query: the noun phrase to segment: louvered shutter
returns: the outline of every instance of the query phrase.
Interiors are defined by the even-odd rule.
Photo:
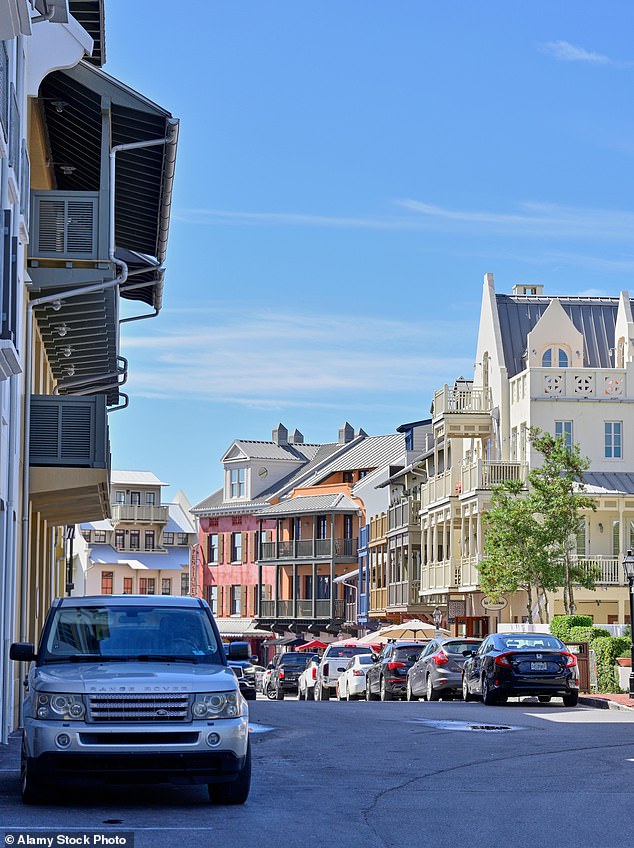
[[[217,614],[220,618],[224,615],[224,586],[218,586],[217,599]]]
[[[248,545],[249,541],[248,537],[249,535],[246,531],[241,534],[242,561],[242,563],[246,563],[249,558],[249,554]]]
[[[242,617],[247,615],[247,587],[244,585],[240,585],[240,608]]]
[[[34,209],[33,213],[34,239],[36,255],[40,257],[98,258],[97,234],[98,230],[98,194],[90,192],[65,193],[59,192],[35,192],[33,196]]]
[[[224,561],[224,538],[225,534],[218,532],[218,563],[223,565]]]

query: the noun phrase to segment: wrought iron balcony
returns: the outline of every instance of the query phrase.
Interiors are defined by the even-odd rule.
[[[259,619],[304,619],[321,620],[331,618],[331,599],[303,599],[298,598],[294,600],[289,599],[269,600],[260,601],[260,608]],[[334,618],[343,620],[345,609],[345,602],[340,599],[334,599]]]

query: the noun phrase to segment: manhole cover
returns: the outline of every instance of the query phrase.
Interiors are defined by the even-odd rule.
[[[249,733],[264,733],[272,731],[274,728],[270,726],[254,723],[249,723]]]
[[[525,729],[519,726],[500,725],[478,724],[471,722],[452,720],[438,720],[416,719],[414,723],[420,723],[437,729],[458,731],[485,732],[493,733],[498,732],[506,732]]]

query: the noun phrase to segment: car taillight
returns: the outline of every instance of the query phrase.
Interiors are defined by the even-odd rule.
[[[283,679],[285,675],[284,669],[282,668],[280,668],[279,673],[278,675],[279,679]]]
[[[317,672],[317,668],[318,667],[314,666],[312,668],[312,679],[315,680],[316,680]]]
[[[432,656],[435,664],[440,665],[448,663],[448,655],[442,650]]]
[[[363,670],[359,669],[354,669],[353,672],[353,676],[364,676],[365,672]]]
[[[563,652],[562,656],[565,660],[566,667],[573,667],[577,666],[577,659],[576,655],[568,652]]]
[[[406,664],[402,662],[393,661],[389,661],[387,664],[387,668],[390,670],[394,670],[398,668],[405,668]]]
[[[512,654],[499,654],[495,659],[495,664],[499,666],[507,667],[511,667],[511,664],[509,658]]]
[[[329,672],[329,663],[326,663],[323,668],[323,676],[328,676]]]

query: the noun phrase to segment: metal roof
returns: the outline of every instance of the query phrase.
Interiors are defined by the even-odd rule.
[[[129,551],[125,552],[119,551],[109,545],[90,545],[90,561],[96,564],[128,565],[133,568],[142,568],[150,570],[181,570],[189,568],[189,547],[180,547],[168,548],[166,553],[154,553],[139,551]]]
[[[322,480],[333,473],[340,471],[369,470],[389,465],[402,456],[405,451],[405,435],[400,433],[373,437],[367,436],[352,444],[348,450],[342,452],[315,472],[314,480]],[[303,485],[311,485],[310,480]]]
[[[275,459],[292,460],[304,462],[313,458],[320,448],[320,444],[290,444],[280,445],[275,442],[269,441],[236,440],[232,445],[237,447],[250,459]]]
[[[582,333],[584,347],[583,356],[584,366],[591,368],[607,368],[613,365],[610,351],[614,348],[616,320],[619,298],[597,297],[565,297],[519,296],[497,294],[496,298],[505,363],[510,378],[524,370],[528,333],[533,329],[552,300],[557,299],[577,329]]]
[[[163,504],[168,507],[169,518],[167,523],[164,528],[164,532],[169,532],[176,533],[180,532],[192,534],[196,532],[193,523],[182,508],[180,504],[173,503]]]
[[[583,481],[589,487],[586,494],[626,494],[630,495],[634,494],[634,473],[626,472],[595,472],[589,471],[583,473]]]
[[[220,617],[214,616],[219,632],[221,636],[270,636],[270,632],[257,629],[253,618],[229,617]]]
[[[106,60],[104,14],[104,0],[68,0],[69,12],[88,33],[94,41],[92,55],[85,60],[99,66],[103,65]]]
[[[361,507],[347,495],[340,493],[328,494],[310,495],[294,497],[275,505],[268,506],[258,511],[258,517],[271,517],[334,512],[342,513],[359,512]]]
[[[123,485],[168,486],[168,483],[161,482],[157,476],[152,472],[143,471],[111,470],[111,485]]]

